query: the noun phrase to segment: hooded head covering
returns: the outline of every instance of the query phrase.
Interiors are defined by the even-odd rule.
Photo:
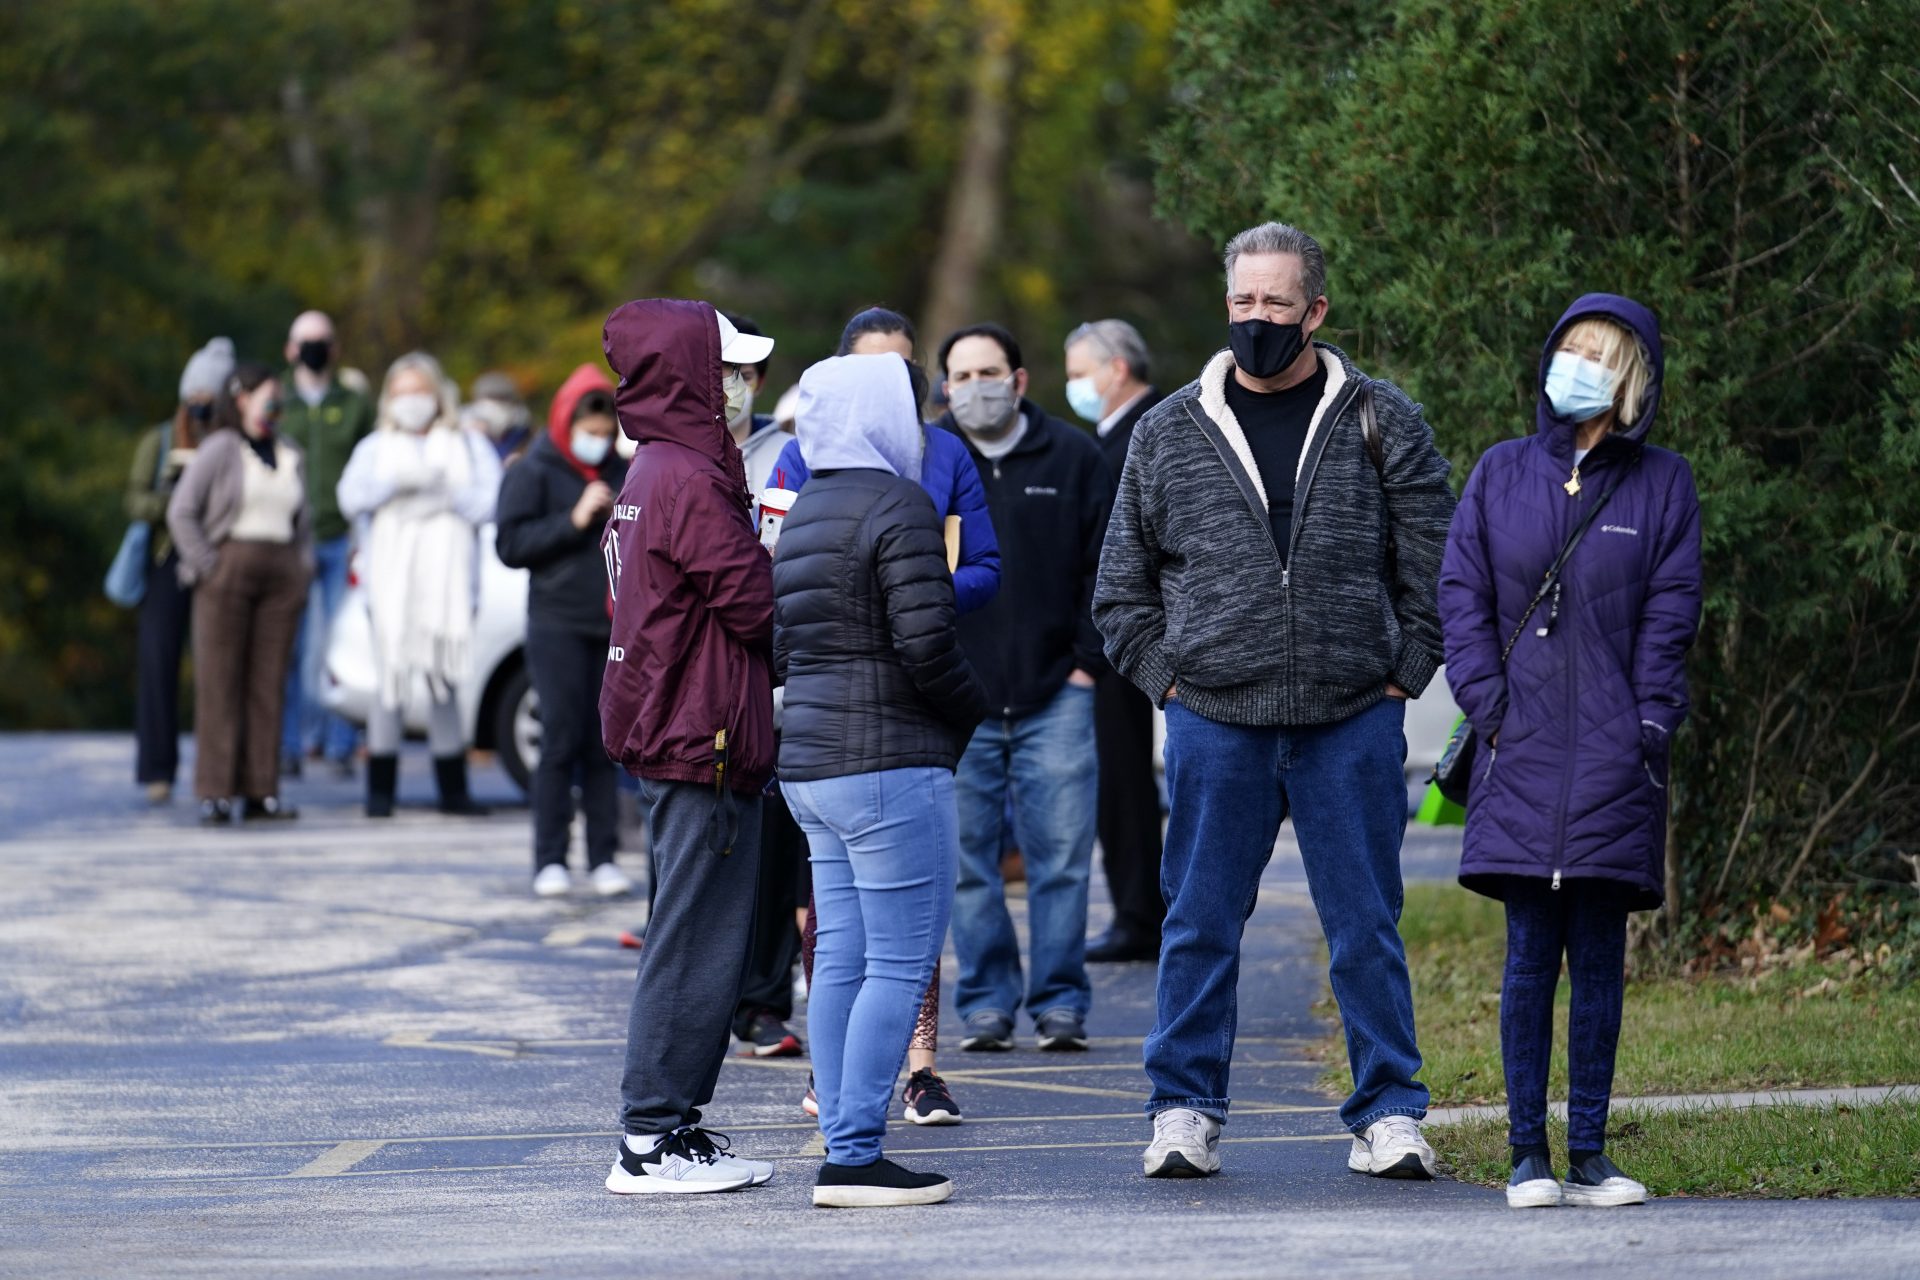
[[[743,508],[751,504],[742,456],[728,429],[721,366],[721,335],[716,310],[706,302],[651,299],[628,302],[610,314],[603,330],[603,348],[608,366],[619,379],[614,395],[620,431],[635,442],[666,441],[692,449],[717,462],[737,492]]]
[[[800,377],[795,431],[803,459],[814,475],[826,470],[879,469],[918,483],[925,441],[906,361],[894,353],[832,357],[812,366]]]
[[[1647,307],[1626,297],[1605,293],[1588,293],[1577,299],[1559,319],[1545,344],[1539,364],[1537,384],[1536,429],[1554,455],[1570,463],[1574,452],[1575,422],[1556,414],[1544,390],[1550,365],[1566,333],[1576,322],[1590,318],[1606,319],[1624,327],[1637,337],[1648,358],[1649,376],[1636,420],[1625,428],[1609,433],[1609,439],[1618,439],[1637,446],[1648,438],[1660,400],[1664,371],[1664,357],[1657,318]]]
[[[235,370],[235,351],[232,341],[226,337],[214,337],[193,355],[186,364],[179,382],[179,400],[185,401],[191,398],[217,399]]]
[[[588,481],[600,479],[598,467],[585,464],[574,454],[572,447],[572,425],[579,402],[591,391],[613,392],[614,388],[610,379],[595,366],[583,363],[572,372],[556,393],[550,406],[548,428],[550,439],[561,455]]]

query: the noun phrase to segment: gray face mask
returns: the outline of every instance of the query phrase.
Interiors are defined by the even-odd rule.
[[[1014,392],[1012,378],[1004,380],[975,379],[952,387],[949,394],[949,406],[956,422],[969,433],[990,440],[1003,437],[1017,421],[1019,401]]]

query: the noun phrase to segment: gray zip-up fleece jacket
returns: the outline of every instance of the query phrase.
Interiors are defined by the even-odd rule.
[[[1230,351],[1217,352],[1198,379],[1159,404],[1137,426],[1120,482],[1100,566],[1092,610],[1111,662],[1159,706],[1175,681],[1184,707],[1216,721],[1265,727],[1337,723],[1376,704],[1390,680],[1417,697],[1430,681],[1444,653],[1436,604],[1437,575],[1455,502],[1447,481],[1450,465],[1437,451],[1421,408],[1390,382],[1369,380],[1340,350],[1314,343],[1329,377],[1312,419],[1297,473],[1290,560],[1283,564],[1269,526],[1267,496],[1244,431],[1225,402],[1225,385],[1234,368]],[[1370,388],[1384,447],[1384,468],[1377,471],[1363,441],[1361,393]],[[1387,549],[1389,520],[1395,537],[1397,571],[1390,582]]]

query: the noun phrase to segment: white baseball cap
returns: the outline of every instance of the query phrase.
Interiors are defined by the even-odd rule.
[[[717,308],[715,312],[719,330],[722,362],[737,365],[754,365],[768,358],[774,347],[774,341],[771,337],[741,333]]]

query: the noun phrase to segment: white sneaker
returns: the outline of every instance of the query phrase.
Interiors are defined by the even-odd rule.
[[[615,897],[630,894],[635,886],[630,877],[613,862],[607,862],[593,869],[589,876],[590,885],[595,893],[603,897]]]
[[[1143,1164],[1146,1177],[1169,1177],[1194,1178],[1207,1176],[1219,1171],[1221,1163],[1217,1150],[1222,1127],[1220,1122],[1195,1110],[1184,1108],[1169,1108],[1156,1113],[1154,1117],[1155,1136],[1144,1155]]]
[[[614,1194],[696,1194],[738,1190],[752,1184],[753,1174],[748,1168],[722,1167],[717,1150],[698,1129],[682,1129],[669,1134],[624,1139],[604,1185]],[[644,1142],[655,1140],[650,1151],[634,1151],[634,1141]]]
[[[1369,1126],[1364,1137],[1356,1136],[1353,1140],[1348,1163],[1350,1170],[1380,1177],[1407,1179],[1431,1179],[1435,1176],[1437,1163],[1434,1152],[1424,1139],[1417,1122],[1409,1116],[1389,1115]]]
[[[572,890],[572,877],[567,867],[560,864],[550,864],[539,871],[534,878],[533,889],[536,896],[546,898],[564,896]]]

